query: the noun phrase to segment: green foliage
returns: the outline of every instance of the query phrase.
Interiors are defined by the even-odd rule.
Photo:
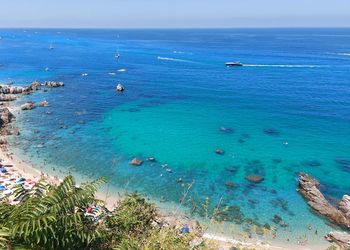
[[[180,234],[179,231],[171,228],[165,228],[163,229],[154,229],[148,232],[148,234],[143,237],[135,239],[135,238],[124,239],[113,249],[118,250],[141,250],[139,249],[146,250],[185,250],[190,249],[191,243],[194,238],[192,234]],[[196,249],[200,249],[198,246]]]
[[[107,223],[110,228],[114,228],[118,235],[119,236],[127,236],[138,235],[146,232],[151,229],[151,224],[155,219],[157,215],[156,209],[154,205],[148,202],[142,197],[138,193],[134,193],[128,194],[126,196],[113,212],[111,216],[107,219]]]
[[[332,245],[328,247],[327,250],[337,250],[338,248],[334,245]]]
[[[0,229],[0,246],[1,248],[5,248],[5,245],[6,247],[8,241],[8,237],[10,236],[8,232],[9,231],[8,228],[3,227],[1,228]]]
[[[86,215],[85,209],[90,206],[101,202],[95,198],[95,193],[98,187],[104,183],[106,179],[99,179],[93,182],[77,186],[72,176],[68,176],[57,186],[49,184],[43,181],[38,182],[33,189],[27,190],[19,185],[14,191],[14,195],[20,202],[16,206],[5,202],[0,203],[0,248],[17,249],[54,250],[58,249],[73,250],[94,249],[105,250],[109,249],[124,250],[154,250],[180,250],[190,249],[194,234],[183,234],[172,228],[160,228],[155,222],[158,216],[156,207],[137,193],[127,194],[113,211],[105,210],[97,221],[95,217]]]
[[[15,206],[4,203],[0,204],[0,225],[9,228],[10,241],[24,245],[31,249],[84,249],[88,248],[92,241],[100,236],[99,226],[95,224],[84,216],[84,208],[95,201],[94,194],[99,186],[104,183],[104,179],[99,179],[95,182],[84,184],[79,188],[75,184],[73,177],[69,176],[58,186],[47,187],[42,189],[40,181],[31,195],[23,190],[17,190],[16,196],[24,198],[22,202]]]

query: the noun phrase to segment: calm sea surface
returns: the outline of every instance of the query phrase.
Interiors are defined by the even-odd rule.
[[[89,178],[108,176],[115,189],[138,190],[156,199],[178,204],[189,184],[192,183],[183,207],[188,213],[191,209],[195,216],[203,216],[201,205],[208,196],[210,206],[229,207],[225,230],[234,225],[256,236],[251,224],[260,225],[268,224],[277,228],[277,239],[283,241],[289,238],[293,243],[307,238],[309,242],[322,241],[323,234],[332,229],[327,223],[313,214],[297,192],[297,172],[304,171],[321,180],[324,193],[333,202],[350,192],[350,29],[295,29],[175,30],[0,30],[0,81],[27,84],[34,80],[50,80],[65,81],[65,87],[24,97],[17,102],[48,100],[51,106],[21,113],[17,120],[22,134],[11,141],[27,160],[50,171],[64,174],[69,171]],[[141,167],[131,167],[128,162],[135,157],[141,158],[156,157],[157,163],[145,162]],[[264,181],[258,184],[249,183],[244,177],[251,174],[263,176]],[[241,61],[245,67],[225,68],[226,61]],[[116,83],[122,83],[127,90],[121,94],[115,92]],[[225,151],[222,156],[214,152],[216,147]],[[273,219],[276,214],[283,220],[277,224]],[[118,52],[121,58],[114,57]],[[49,49],[50,43],[55,49]]]

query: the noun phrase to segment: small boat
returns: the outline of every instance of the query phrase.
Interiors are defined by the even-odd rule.
[[[115,57],[117,60],[120,58],[120,54],[118,53],[117,54],[116,52]]]
[[[50,44],[49,47],[50,50],[53,50],[54,48],[52,44]]]
[[[243,66],[243,64],[242,63],[237,61],[238,62],[227,62],[224,64],[228,67],[241,66]]]

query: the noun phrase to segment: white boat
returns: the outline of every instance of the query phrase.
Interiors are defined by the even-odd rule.
[[[50,50],[53,50],[54,48],[52,44],[50,44],[49,47]]]

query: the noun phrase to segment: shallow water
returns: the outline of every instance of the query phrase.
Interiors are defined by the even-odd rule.
[[[260,30],[242,30],[0,30],[0,81],[25,84],[34,80],[63,80],[67,84],[64,88],[41,92],[25,97],[17,102],[49,100],[50,106],[22,113],[18,118],[18,125],[22,131],[18,138],[12,138],[26,158],[43,167],[56,165],[55,172],[75,172],[91,178],[103,175],[109,176],[115,188],[137,189],[153,197],[178,204],[189,184],[193,182],[184,207],[195,210],[196,217],[202,215],[201,206],[206,197],[210,197],[210,206],[235,206],[231,225],[239,224],[238,228],[248,228],[250,218],[257,224],[269,224],[277,227],[277,240],[289,238],[294,244],[304,233],[310,242],[321,241],[323,236],[331,227],[312,213],[296,191],[297,172],[306,171],[321,180],[325,194],[333,201],[350,191],[350,164],[343,160],[350,160],[350,56],[350,29],[282,29]],[[151,156],[157,159],[157,163],[145,162],[141,167],[130,167],[128,163],[133,157],[147,158]],[[244,178],[251,173],[264,176],[264,181],[253,185]],[[226,68],[224,62],[237,60],[242,62],[247,66],[236,68]],[[119,81],[125,85],[127,91],[118,95],[114,90]],[[272,221],[276,214],[284,220],[278,225]],[[225,151],[223,155],[214,154],[217,147]],[[122,54],[118,61],[114,56],[117,52]],[[55,47],[52,51],[48,49],[50,43]],[[312,230],[307,230],[310,223]]]

